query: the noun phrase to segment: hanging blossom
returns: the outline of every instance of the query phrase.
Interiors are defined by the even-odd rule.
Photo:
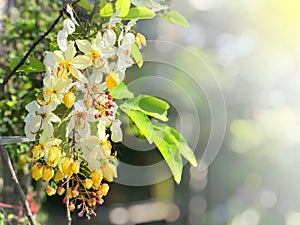
[[[84,215],[88,217],[95,214],[95,207],[103,203],[103,198],[107,195],[109,188],[108,182],[112,182],[117,176],[117,168],[116,151],[113,144],[122,141],[123,137],[120,120],[117,115],[118,105],[114,98],[114,91],[126,75],[126,69],[130,67],[135,63],[131,56],[132,45],[136,44],[140,48],[146,45],[145,37],[132,29],[137,20],[130,21],[127,25],[123,25],[121,19],[117,17],[119,12],[115,13],[106,24],[102,24],[102,30],[94,33],[93,38],[69,40],[70,35],[75,33],[77,22],[69,8],[67,10],[71,18],[64,20],[62,29],[58,33],[57,38],[58,50],[46,52],[44,60],[46,71],[43,80],[43,89],[36,99],[26,106],[28,113],[25,119],[25,135],[32,140],[37,139],[38,143],[32,149],[32,158],[33,162],[32,177],[36,180],[42,179],[47,182],[46,193],[50,196],[56,194],[65,195],[63,202],[69,202],[68,208],[72,211],[77,209],[80,217]]]

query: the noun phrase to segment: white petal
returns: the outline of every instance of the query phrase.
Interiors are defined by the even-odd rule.
[[[73,11],[69,4],[67,4],[66,10],[67,12],[70,16],[72,21],[78,26],[79,26],[79,25],[75,18],[73,14]]]
[[[65,52],[67,48],[68,43],[67,39],[68,35],[66,30],[60,30],[57,35],[57,42],[59,47],[62,52]]]
[[[125,45],[129,44],[130,45],[134,43],[135,43],[135,35],[132,33],[127,33],[124,38],[123,43]]]
[[[92,48],[91,44],[86,40],[76,40],[76,43],[80,51],[86,54],[91,52]]]
[[[72,34],[75,30],[75,24],[71,21],[73,20],[67,19],[65,19],[63,24],[63,28],[67,33],[68,34]]]
[[[74,41],[71,41],[69,45],[68,45],[66,50],[65,53],[65,58],[70,61],[73,59],[76,54],[76,49],[74,45]]]
[[[46,51],[44,54],[45,55],[44,62],[45,66],[48,67],[54,67],[56,64],[53,57],[53,52]]]
[[[111,29],[108,29],[108,30],[104,32],[103,37],[103,43],[105,47],[110,47],[114,45],[116,41],[116,36],[115,32]]]
[[[100,139],[100,140],[104,141],[106,140],[106,136],[105,127],[106,127],[104,122],[101,120],[100,120],[97,126],[98,130],[97,134]]]
[[[82,128],[84,129],[79,129],[78,132],[81,137],[89,137],[91,133],[90,126],[91,125],[87,122],[86,122],[84,127]]]
[[[62,62],[65,58],[64,59],[64,55],[62,51],[57,50],[52,53],[54,53],[53,56],[54,61],[58,63]]]
[[[115,122],[114,121],[111,127],[111,131],[112,133],[111,137],[112,141],[118,143],[116,142],[121,142],[123,138],[123,134],[120,126],[121,125],[121,121],[119,120]]]
[[[92,83],[100,84],[102,81],[103,77],[103,73],[99,71],[95,70],[94,70],[90,77],[91,84]]]
[[[77,56],[71,60],[71,63],[78,69],[83,69],[87,68],[90,64],[90,58],[86,56],[82,55],[78,55],[80,56]]]
[[[101,50],[102,42],[102,36],[101,32],[98,32],[95,38],[92,42],[93,49],[94,48],[97,50]]]
[[[58,116],[53,113],[50,113],[48,117],[48,120],[52,122],[59,123],[61,120]]]
[[[70,71],[73,77],[77,78],[76,79],[85,83],[87,82],[87,80],[81,72],[77,69],[73,67],[70,69]]]

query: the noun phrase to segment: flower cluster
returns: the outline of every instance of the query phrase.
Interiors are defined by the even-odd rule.
[[[140,48],[146,45],[145,36],[134,32],[132,28],[136,21],[135,19],[124,25],[116,14],[110,18],[109,22],[105,24],[89,39],[77,39],[73,36],[76,26],[73,20],[68,19],[64,20],[63,29],[57,34],[57,41],[59,49],[52,52],[46,52],[44,61],[46,72],[43,81],[44,86],[41,94],[26,106],[28,113],[25,119],[25,132],[27,137],[32,140],[38,139],[38,144],[32,148],[32,177],[36,180],[42,179],[49,183],[45,190],[49,196],[56,194],[65,195],[63,202],[68,204],[70,211],[78,209],[78,217],[95,215],[95,207],[103,203],[103,196],[106,196],[109,189],[108,183],[117,177],[117,165],[116,154],[111,142],[118,142],[122,141],[121,121],[117,117],[118,106],[111,91],[115,89],[124,78],[126,69],[135,63],[131,56],[131,48],[134,43]]]

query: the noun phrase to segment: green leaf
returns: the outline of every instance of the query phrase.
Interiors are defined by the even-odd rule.
[[[131,0],[131,3],[136,6],[141,7],[145,7],[151,9],[156,12],[158,11],[165,10],[169,9],[169,5],[164,3],[162,0]]]
[[[133,110],[125,109],[121,107],[121,108],[130,118],[135,124],[138,128],[141,134],[145,136],[149,143],[151,144],[153,143],[152,136],[153,131],[152,124],[150,120],[147,115],[146,115],[142,112],[135,110]]]
[[[130,0],[117,0],[116,3],[116,11],[121,10],[119,15],[117,16],[120,17],[124,17],[128,14],[130,7]]]
[[[78,2],[78,5],[82,7],[88,11],[88,12],[92,12],[93,8],[93,4],[89,3],[88,0],[80,0],[82,1]]]
[[[167,111],[169,107],[168,103],[160,99],[156,98],[152,96],[145,95],[141,95],[135,98],[132,98],[124,102],[120,107],[123,109],[132,110],[136,110],[141,112],[147,115],[158,119],[164,121],[164,122],[168,120],[167,115]]]
[[[134,43],[133,45],[132,43],[131,54],[131,55],[136,63],[137,63],[137,65],[140,69],[143,65],[143,57],[136,43]]]
[[[128,13],[125,17],[121,17],[125,20],[140,19],[150,19],[154,17],[156,15],[154,11],[145,7],[136,7],[134,8],[130,8],[129,12]]]
[[[29,57],[26,61],[17,71],[18,72],[23,72],[27,74],[31,72],[43,72],[45,71],[45,67],[43,63],[37,59],[33,57]],[[20,57],[16,57],[12,59],[10,63],[10,68],[12,69],[20,62],[22,58]]]
[[[167,124],[162,124],[155,122],[153,122],[153,126],[154,128],[163,132],[165,133],[163,134],[169,136],[169,138],[171,138],[176,145],[180,152],[180,154],[190,162],[192,166],[196,167],[197,165],[197,161],[193,151],[192,150],[188,145],[187,142],[183,136],[175,129],[166,125]]]
[[[133,98],[134,96],[132,92],[130,91],[129,90],[127,86],[124,82],[122,82],[114,89],[116,90],[110,90],[112,96],[116,99]]]
[[[103,17],[109,17],[113,15],[114,14],[114,10],[113,3],[109,2],[105,4],[103,8],[100,9],[100,15]]]
[[[173,10],[169,11],[168,13],[164,15],[160,14],[160,15],[165,21],[178,25],[186,27],[190,27],[190,24],[189,23],[184,16],[183,16],[177,12]]]
[[[153,136],[153,140],[163,157],[166,161],[173,175],[176,182],[176,183],[180,183],[181,179],[182,171],[182,161],[179,150],[178,149],[176,143],[172,137],[172,136],[167,134],[163,131],[158,129],[154,129]]]

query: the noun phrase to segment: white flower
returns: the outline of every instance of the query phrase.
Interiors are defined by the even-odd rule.
[[[96,110],[91,108],[87,109],[84,105],[82,100],[80,100],[74,103],[74,110],[70,113],[68,117],[72,117],[71,118],[68,124],[67,129],[66,136],[72,137],[73,128],[74,129],[75,129],[77,133],[78,133],[80,137],[86,137],[90,136],[91,133],[90,126],[89,122],[95,122],[95,117],[94,117],[97,112]]]
[[[116,40],[116,34],[114,30],[112,29],[115,25],[115,24],[120,22],[123,20],[120,18],[115,18],[119,15],[120,11],[118,11],[111,17],[109,22],[103,25],[103,27],[105,30],[103,34],[103,39],[105,48],[106,47],[111,47],[115,44]]]
[[[113,122],[111,128],[112,135],[111,136],[111,140],[116,143],[119,142],[121,142],[123,138],[123,137],[122,131],[120,126],[121,125],[121,121],[120,120],[116,120],[118,121]]]
[[[27,137],[31,140],[35,139],[36,135],[40,130],[44,130],[43,135],[41,136],[52,137],[53,135],[54,128],[51,122],[58,123],[61,121],[60,118],[53,113],[51,112],[55,109],[51,106],[41,106],[35,101],[31,102],[25,106],[26,110],[29,112],[24,120],[25,124],[25,133]]]
[[[63,23],[63,29],[58,32],[57,37],[57,42],[59,47],[61,51],[65,52],[67,48],[68,43],[67,39],[68,35],[72,34],[75,30],[75,24],[69,19],[65,19]]]
[[[123,40],[121,36],[121,38],[119,38],[119,43],[121,43],[117,51],[118,60],[117,61],[117,68],[123,73],[125,73],[126,68],[131,67],[134,63],[133,59],[131,57],[131,52],[132,44],[135,43],[135,38],[134,34],[130,33],[128,33],[124,36]]]
[[[75,56],[76,54],[76,49],[74,45],[74,42],[70,42],[70,43],[67,47],[66,51],[64,52],[57,50],[52,53],[51,52],[47,52],[45,59],[45,65],[54,69],[54,74],[59,78],[65,79],[70,77],[68,76],[71,75],[78,80],[85,82],[86,82],[86,77],[85,79],[84,75],[79,71],[86,68],[89,66],[90,60],[87,56],[81,55]]]
[[[76,40],[76,43],[80,51],[90,58],[91,64],[97,69],[104,67],[104,72],[107,72],[108,68],[108,64],[107,59],[115,55],[115,50],[111,47],[105,47],[103,43],[102,36],[100,32],[98,32],[95,38],[91,43],[86,40]]]

